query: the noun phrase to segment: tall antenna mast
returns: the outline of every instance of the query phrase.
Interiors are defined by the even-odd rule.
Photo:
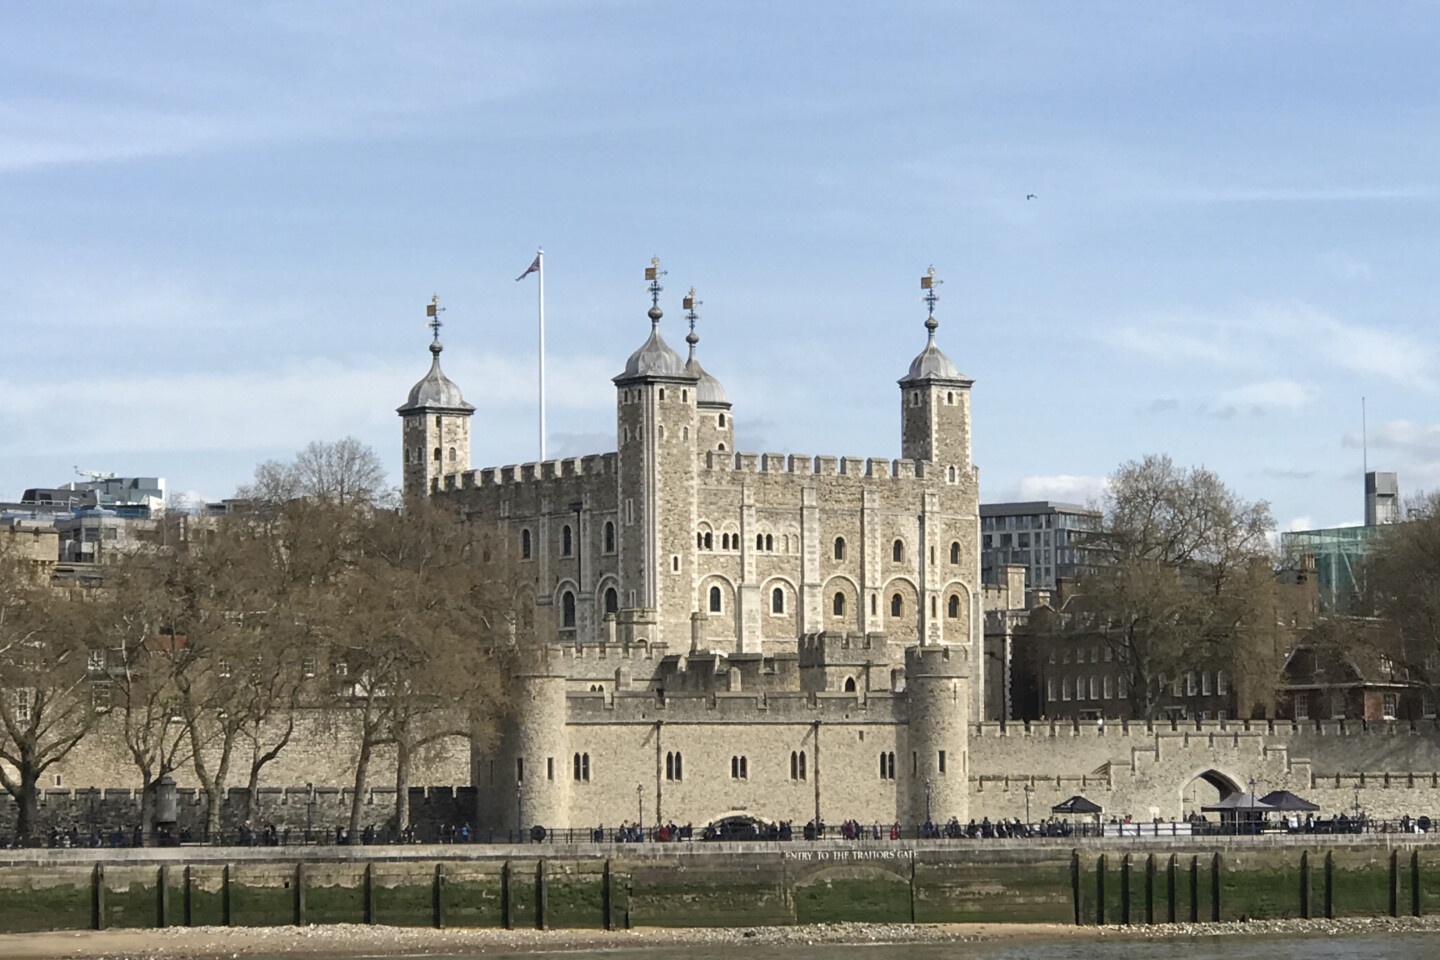
[[[1366,398],[1362,395],[1362,468],[1364,473],[1368,475],[1368,438],[1366,408]]]

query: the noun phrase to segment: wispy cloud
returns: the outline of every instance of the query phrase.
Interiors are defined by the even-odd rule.
[[[1237,413],[1248,413],[1252,415],[1262,415],[1274,411],[1296,412],[1312,402],[1318,395],[1318,389],[1286,378],[1253,383],[1223,392],[1220,396],[1218,409],[1214,411],[1217,416],[1231,416]]]
[[[1247,303],[1224,312],[1178,311],[1154,314],[1098,330],[1097,336],[1104,343],[1159,362],[1175,364],[1202,363],[1239,370],[1273,370],[1278,364],[1320,362],[1333,368],[1371,376],[1427,392],[1436,391],[1436,347],[1405,333],[1349,322],[1301,301]]]

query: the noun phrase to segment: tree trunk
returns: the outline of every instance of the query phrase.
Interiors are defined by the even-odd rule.
[[[368,732],[363,732],[362,737],[361,749],[356,763],[352,801],[349,822],[349,832],[352,840],[359,839],[361,828],[360,824],[368,775],[368,765],[371,757],[373,736]]]
[[[33,763],[26,761],[19,766],[20,782],[20,791],[16,798],[18,807],[17,824],[17,838],[21,843],[32,838],[38,816],[38,788],[39,772]]]
[[[397,833],[402,833],[409,826],[410,812],[408,789],[411,756],[408,743],[404,736],[399,736],[396,742],[396,773],[395,782],[396,792],[394,814],[394,822]]]
[[[142,776],[142,783],[141,806],[139,827],[143,834],[143,842],[149,844],[153,831],[153,820],[155,804],[155,789],[156,779],[151,777],[149,771],[143,771]]]

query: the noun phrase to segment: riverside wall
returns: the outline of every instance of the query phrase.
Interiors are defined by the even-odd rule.
[[[1315,836],[1144,840],[845,843],[556,844],[355,851],[335,847],[292,850],[188,848],[116,850],[23,850],[0,853],[0,932],[196,925],[248,926],[356,922],[402,925],[542,927],[739,926],[825,922],[947,922],[1156,923],[1288,918],[1423,915],[1440,912],[1440,843],[1405,834],[1363,842],[1320,843]]]

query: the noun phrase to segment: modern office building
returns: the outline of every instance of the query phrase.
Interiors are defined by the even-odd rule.
[[[1005,565],[1021,565],[1027,569],[1026,586],[1028,590],[1043,589],[1054,590],[1058,579],[1073,579],[1084,565],[1083,534],[1099,529],[1101,518],[1099,511],[1079,505],[1046,501],[981,504],[981,579],[984,584],[996,585],[1003,582]]]

